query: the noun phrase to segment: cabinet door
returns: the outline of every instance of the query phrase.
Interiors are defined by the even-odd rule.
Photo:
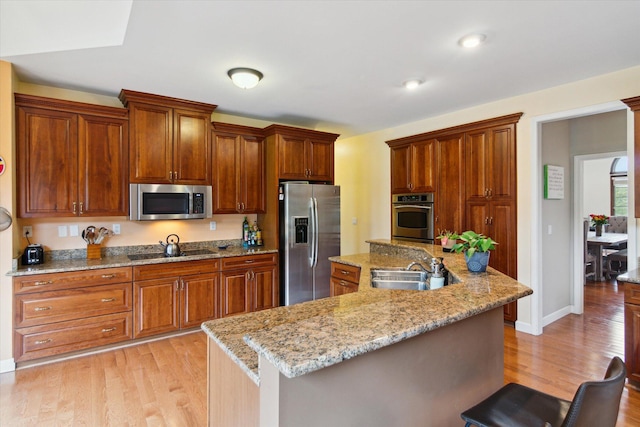
[[[233,271],[222,271],[220,275],[221,300],[221,311],[220,316],[225,317],[243,313],[247,313],[251,311],[251,302],[250,287],[247,278],[248,270],[237,270]]]
[[[309,179],[320,181],[328,181],[333,182],[334,170],[333,172],[334,158],[334,145],[333,141],[326,141],[308,140],[306,147],[307,152],[306,157],[307,161],[308,175]]]
[[[330,282],[330,296],[337,296],[357,292],[358,290],[358,285],[353,283],[347,282],[348,281],[338,279],[334,277],[331,277]]]
[[[130,183],[171,183],[173,146],[172,142],[173,134],[173,113],[171,108],[146,104],[129,103],[130,119]]]
[[[490,235],[489,223],[490,211],[489,202],[483,201],[469,201],[466,203],[465,222],[464,230],[472,230],[478,233],[488,235],[493,238],[494,236]],[[494,258],[492,254],[490,258]]]
[[[307,179],[306,170],[307,170],[305,146],[306,144],[305,138],[285,136],[286,135],[279,135],[278,159],[278,175],[279,179]]]
[[[78,140],[79,166],[80,172],[78,177],[80,194],[78,211],[80,215],[95,216],[127,216],[128,210],[128,120],[79,115],[78,120]]]
[[[271,308],[279,306],[279,284],[277,272],[277,266],[272,267],[258,268],[251,270],[250,275],[251,275],[253,296],[252,301],[252,311],[257,311]]]
[[[234,135],[215,135],[213,146],[213,167],[214,171],[213,200],[213,213],[236,213],[240,210],[239,201],[240,197],[239,182],[241,176],[239,168],[240,166],[240,146],[238,142],[238,138]]]
[[[241,155],[240,192],[243,213],[263,213],[265,210],[265,153],[264,140],[260,138],[244,136],[240,138],[242,157]]]
[[[77,214],[79,208],[78,193],[77,114],[20,107],[17,111],[17,148],[18,166],[17,173],[19,193],[19,217],[42,217],[73,216]]]
[[[430,139],[425,141],[413,143],[410,147],[411,153],[411,174],[412,192],[434,192],[436,188],[436,165],[435,161],[436,147],[436,139]]]
[[[490,198],[515,198],[516,184],[516,152],[515,137],[514,133],[515,129],[515,125],[509,125],[489,129],[489,149],[487,171],[489,194]]]
[[[488,195],[489,186],[490,186],[487,168],[486,166],[487,162],[486,156],[487,156],[489,142],[487,132],[481,131],[467,133],[465,137],[465,170],[466,174],[465,181],[465,188],[467,200],[477,198],[485,199]]]
[[[640,385],[640,305],[625,303],[624,305],[625,327],[625,361],[627,372],[627,377],[637,385]],[[626,282],[625,286],[629,284]]]
[[[410,191],[411,185],[411,153],[410,146],[403,146],[391,148],[391,190],[392,194],[403,193]]]
[[[210,115],[193,111],[175,109],[173,115],[174,122],[173,167],[173,181],[180,184],[201,185],[211,185],[210,148]]]
[[[216,318],[216,308],[218,305],[218,273],[204,274],[181,277],[181,327],[186,328],[198,326],[203,322]]]
[[[178,309],[178,278],[173,279],[162,279],[134,282],[134,337],[137,338],[177,330],[179,329]]]
[[[515,202],[507,200],[505,201],[495,201],[491,202],[491,209],[489,217],[489,229],[488,234],[491,238],[499,243],[490,258],[490,266],[516,280],[517,256],[517,248],[515,244],[515,235],[517,228],[515,210]]]
[[[443,230],[455,231],[459,233],[463,232],[464,201],[465,203],[464,186],[464,139],[463,135],[457,135],[444,139],[438,140],[437,149],[437,167],[438,173],[437,190],[435,196],[435,222],[436,232]]]

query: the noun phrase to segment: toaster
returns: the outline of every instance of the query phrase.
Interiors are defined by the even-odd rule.
[[[29,244],[25,249],[22,256],[22,265],[33,265],[40,264],[44,263],[44,250],[41,244]]]

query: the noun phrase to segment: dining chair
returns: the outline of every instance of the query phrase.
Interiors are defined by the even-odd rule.
[[[474,425],[479,427],[502,426],[516,427],[520,426],[581,427],[593,426],[604,427],[615,427],[626,376],[625,363],[617,355],[610,362],[603,380],[583,382],[578,388],[571,402],[516,383],[509,383],[481,402],[461,414],[462,419],[466,422],[466,427]]]
[[[583,257],[584,267],[584,282],[590,277],[594,280],[596,279],[596,268],[597,256],[588,250],[588,243],[589,221],[584,219],[583,224],[583,243],[584,253]]]

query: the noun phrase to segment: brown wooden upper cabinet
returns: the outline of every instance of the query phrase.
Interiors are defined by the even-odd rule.
[[[277,166],[277,175],[279,180],[302,180],[333,183],[334,177],[334,143],[339,135],[334,134],[279,125],[272,125],[264,129],[266,139],[275,141],[275,159]]]
[[[508,124],[487,129],[468,132],[466,138],[465,168],[466,172],[465,189],[468,199],[510,198],[515,196],[516,186],[516,167],[515,124]]]
[[[264,137],[261,129],[243,126],[214,122],[212,158],[213,170],[213,213],[219,214],[228,213],[261,213],[265,211],[265,152]]]
[[[211,115],[216,106],[214,105],[138,92],[122,89],[119,98],[129,110],[130,120],[130,174],[129,178],[131,183],[169,183],[199,185],[211,185],[212,181],[210,160],[211,156],[210,145]]]
[[[391,190],[392,194],[398,194],[414,192],[419,193],[434,192],[436,188],[436,170],[435,166],[436,156],[436,145],[437,141],[434,138],[421,141],[417,141],[406,145],[391,147]]]
[[[18,209],[20,217],[99,216],[123,216],[128,214],[128,190],[127,181],[128,159],[128,113],[126,109],[81,103],[20,94],[15,94],[17,128],[17,151]]]

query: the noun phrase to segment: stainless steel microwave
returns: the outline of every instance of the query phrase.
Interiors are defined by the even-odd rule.
[[[207,186],[160,184],[130,184],[130,219],[135,221],[154,220],[199,219],[210,218],[212,214],[212,186]]]

